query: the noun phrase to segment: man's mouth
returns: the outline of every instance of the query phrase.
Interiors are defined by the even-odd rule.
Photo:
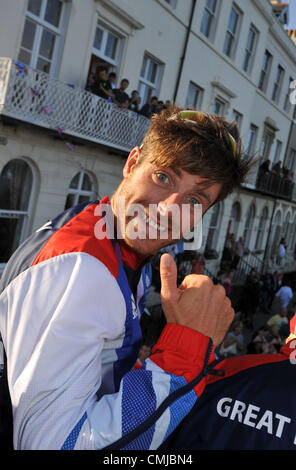
[[[160,232],[164,232],[169,230],[167,226],[165,226],[158,224],[150,218],[147,216],[145,212],[142,212],[138,215],[140,216],[142,220],[155,230],[159,231]]]

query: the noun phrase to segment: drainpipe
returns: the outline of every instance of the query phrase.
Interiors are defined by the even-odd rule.
[[[271,234],[272,229],[272,225],[275,211],[277,200],[275,197],[274,202],[273,209],[270,222],[269,230],[265,248],[264,256],[263,261],[263,268],[264,270],[267,260],[268,262],[267,257],[269,253],[269,246]]]
[[[175,102],[177,95],[182,72],[187,50],[188,43],[191,30],[192,20],[193,22],[194,13],[196,5],[196,0],[192,0],[192,3],[190,16],[189,23],[187,28],[185,41],[182,55],[180,59],[180,63],[176,82],[173,98],[173,102]]]

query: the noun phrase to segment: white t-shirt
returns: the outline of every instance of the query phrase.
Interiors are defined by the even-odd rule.
[[[283,244],[280,244],[279,247],[279,256],[284,257],[286,252],[285,247]]]
[[[282,286],[276,294],[276,296],[280,298],[281,306],[286,308],[288,305],[293,296],[293,292],[290,286]]]

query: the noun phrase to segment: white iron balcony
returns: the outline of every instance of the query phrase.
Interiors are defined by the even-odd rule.
[[[0,114],[12,118],[45,128],[55,130],[60,133],[90,141],[127,152],[135,146],[140,145],[150,124],[150,120],[129,110],[120,109],[114,104],[74,85],[65,83],[51,77],[45,73],[23,65],[8,58],[0,58]]]

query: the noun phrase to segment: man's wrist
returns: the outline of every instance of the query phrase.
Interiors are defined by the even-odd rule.
[[[204,365],[204,362],[211,338],[199,332],[188,327],[174,323],[168,323],[163,330],[161,335],[158,341],[154,347],[151,354],[150,359],[166,371],[178,375],[183,375],[186,373],[197,375]],[[213,352],[210,353],[209,363],[216,359]]]

